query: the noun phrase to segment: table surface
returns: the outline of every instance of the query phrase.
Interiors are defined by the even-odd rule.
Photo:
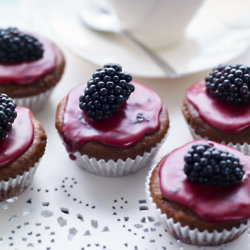
[[[145,178],[151,166],[147,166],[135,174],[123,177],[115,178],[101,177],[86,172],[79,168],[70,160],[54,127],[55,113],[57,104],[73,87],[86,82],[95,70],[97,66],[72,54],[48,29],[46,35],[56,40],[63,50],[66,57],[66,69],[62,79],[55,89],[43,110],[35,115],[43,124],[48,136],[48,142],[46,152],[37,171],[30,189],[19,197],[0,203],[0,249],[113,249],[177,249],[181,250],[200,249],[226,249],[230,250],[237,249],[250,249],[250,231],[246,232],[241,238],[229,244],[213,248],[189,246],[177,241],[168,234],[155,213],[148,205],[144,189]],[[157,92],[168,109],[170,117],[170,126],[168,138],[157,155],[155,161],[156,162],[164,155],[173,149],[184,144],[192,139],[190,133],[181,113],[181,105],[186,90],[190,85],[204,77],[207,72],[202,72],[184,76],[177,79],[146,79],[134,77],[135,80],[143,83]],[[12,1],[0,1],[0,13],[5,14],[0,19],[6,25],[19,26],[18,18],[22,18],[30,1]],[[38,30],[41,25],[41,20],[30,24],[33,30]],[[13,13],[8,15],[6,11],[10,11],[15,5]],[[241,62],[241,58],[237,58],[236,62]],[[28,27],[27,22],[22,27]],[[24,13],[19,13],[21,9]]]

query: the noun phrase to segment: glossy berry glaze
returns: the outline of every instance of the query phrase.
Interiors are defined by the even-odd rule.
[[[1,139],[0,140],[0,167],[2,167],[12,162],[13,161],[27,150],[33,141],[34,135],[34,128],[33,123],[31,119],[31,115],[30,110],[22,106],[17,106],[16,109],[17,113],[17,117],[12,125],[12,129],[8,132],[8,134],[7,138]]]
[[[43,56],[39,59],[31,62],[14,63],[10,64],[0,62],[0,84],[9,84],[26,85],[31,84],[43,76],[51,72],[55,69],[56,65],[56,57],[55,48],[52,42],[45,38],[41,36],[35,35],[38,40],[43,44],[44,50]]]
[[[199,113],[200,117],[207,123],[214,128],[229,133],[238,133],[250,126],[250,104],[244,105],[231,104],[227,104],[217,100],[214,98],[208,95],[206,89],[205,85],[205,81],[201,81],[189,88],[186,95],[187,99],[196,109]]]
[[[173,152],[166,156],[161,165],[159,174],[160,178],[160,186],[162,194],[166,199],[177,203],[191,210],[204,220],[212,223],[240,221],[250,218],[250,158],[230,147],[210,141],[202,140],[195,140],[197,141],[190,142],[175,150]],[[220,150],[228,151],[239,157],[240,161],[244,166],[245,174],[241,183],[232,187],[204,186],[190,182],[187,178],[183,170],[184,166],[184,157],[193,144],[207,143],[205,142],[211,143]]]
[[[162,103],[157,94],[145,86],[139,83],[133,82],[135,89],[127,101],[118,112],[107,120],[103,121],[92,121],[79,107],[79,95],[84,92],[85,86],[82,85],[75,88],[68,94],[66,106],[64,112],[62,129],[61,133],[67,149],[71,153],[78,151],[81,146],[87,142],[92,141],[96,141],[106,145],[121,147],[128,147],[138,142],[146,135],[152,134],[158,130],[160,126],[159,116],[162,109]]]

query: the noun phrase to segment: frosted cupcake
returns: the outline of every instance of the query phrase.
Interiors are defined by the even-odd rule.
[[[237,150],[228,146],[214,142],[205,140],[197,140],[186,144],[167,155],[162,160],[149,174],[146,185],[146,190],[151,204],[156,208],[165,224],[171,234],[185,243],[197,245],[219,245],[233,240],[239,237],[248,228],[250,216],[250,159],[246,156]]]
[[[47,136],[41,124],[34,116],[28,108],[21,106],[16,106],[12,99],[4,94],[0,94],[0,201],[7,199],[14,196],[17,196],[25,190],[30,184],[40,161],[45,151]]]
[[[122,176],[136,171],[145,165],[146,162],[151,160],[165,137],[169,126],[168,114],[158,95],[147,87],[139,83],[133,82],[132,78],[129,74],[122,72],[121,66],[117,64],[107,64],[102,68],[98,68],[86,85],[81,85],[73,89],[58,105],[56,117],[56,127],[72,159],[76,161],[78,165],[91,172],[99,175],[114,176]]]
[[[38,111],[44,107],[52,90],[61,78],[64,70],[65,62],[62,51],[50,40],[40,35],[28,33],[21,31],[16,28],[9,28],[5,29],[0,29],[0,93],[5,93],[9,96],[14,99],[17,105],[23,105],[29,108],[33,111]]]
[[[236,148],[246,154],[250,154],[250,147],[249,149],[250,140],[250,67],[241,65],[219,65],[203,80],[190,87],[187,91],[183,104],[182,109],[183,114],[188,124],[195,139],[202,138],[206,138],[215,141],[227,144]]]

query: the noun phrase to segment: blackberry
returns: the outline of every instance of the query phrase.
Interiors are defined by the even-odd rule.
[[[216,68],[214,68],[212,72],[208,75],[207,75],[205,79],[206,83],[206,87],[209,94],[215,98],[226,103],[247,104],[250,99],[250,67],[242,65],[220,65]]]
[[[27,61],[27,62],[36,60],[42,57],[44,49],[43,50],[43,45],[34,37],[32,35],[26,34],[20,31],[16,28],[9,28],[5,29],[0,29],[0,62],[7,63],[16,63],[23,62]]]
[[[185,156],[184,159],[185,162],[184,171],[189,181],[199,184],[204,185],[213,185],[220,186],[224,187],[231,186],[238,184],[242,179],[245,173],[243,166],[240,162],[238,157],[228,152],[219,150],[215,147],[208,144],[197,144],[192,146],[192,147]]]
[[[16,105],[12,99],[10,98],[5,94],[0,94],[0,138],[4,138],[8,136],[7,135],[8,131],[10,131],[12,127],[12,123],[13,123],[17,115],[16,110],[15,112]]]
[[[131,82],[132,78],[130,74],[122,72],[122,67],[118,64],[114,64],[110,63],[104,65],[103,68],[98,68],[92,76],[92,78],[88,81],[86,89],[84,90],[84,94],[79,97],[80,102],[79,107],[93,120],[105,120],[117,112],[126,101],[134,90],[134,86]]]

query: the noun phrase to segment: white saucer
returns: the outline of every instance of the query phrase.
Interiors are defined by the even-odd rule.
[[[221,22],[213,15],[214,1],[207,1],[199,11],[190,24],[183,40],[174,46],[157,52],[160,57],[168,62],[176,71],[179,75],[183,75],[198,72],[209,69],[221,63],[226,63],[236,58],[246,50],[249,44],[250,33],[250,29],[232,29]],[[108,62],[116,62],[121,64],[125,70],[138,77],[155,78],[165,77],[160,68],[156,65],[139,49],[127,39],[116,34],[92,31],[83,25],[77,13],[77,7],[72,5],[69,1],[63,1],[57,12],[51,12],[50,20],[54,34],[71,49],[71,51],[83,58],[97,65],[102,65]]]

